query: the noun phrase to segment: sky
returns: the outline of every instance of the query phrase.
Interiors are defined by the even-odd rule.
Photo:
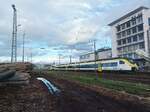
[[[111,47],[111,30],[108,24],[130,11],[134,10],[140,6],[145,6],[150,8],[150,0],[0,0],[0,58],[0,62],[9,62],[11,55],[11,43],[12,35],[13,11],[11,5],[15,3],[17,10],[17,15],[18,23],[22,26],[18,27],[18,31],[17,46],[18,46],[17,53],[18,61],[21,61],[22,55],[22,36],[24,32],[26,33],[25,38],[25,61],[31,61],[31,54],[32,56],[32,62],[37,63],[58,63],[58,58],[60,54],[61,63],[65,63],[69,62],[69,56],[71,55],[73,61],[78,61],[79,55],[87,52],[91,52],[93,49],[93,40],[96,40],[96,48],[98,49],[104,47]]]

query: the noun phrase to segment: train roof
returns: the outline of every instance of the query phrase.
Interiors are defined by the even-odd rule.
[[[101,61],[110,60],[121,59],[125,59],[131,62],[131,60],[134,60],[132,58],[128,58],[118,57],[114,57],[116,58],[103,59],[99,59],[95,61]],[[89,61],[79,62],[70,63],[58,65],[59,66],[67,65],[76,64],[83,63],[94,62],[94,60]]]

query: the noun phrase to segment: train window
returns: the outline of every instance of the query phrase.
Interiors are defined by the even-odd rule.
[[[111,66],[117,66],[117,62],[113,62],[115,63],[111,63]]]
[[[123,61],[119,61],[119,64],[125,64],[125,62]]]
[[[117,62],[112,62],[114,63],[105,63],[101,64],[103,68],[104,67],[112,67],[117,66]]]

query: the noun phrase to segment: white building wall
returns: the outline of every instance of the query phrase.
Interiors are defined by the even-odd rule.
[[[112,57],[112,50],[103,50],[105,51],[101,51],[97,52],[96,59],[107,59]],[[86,54],[80,55],[80,62],[91,61],[95,60],[95,56],[94,53],[88,53]]]
[[[117,50],[117,46],[116,35],[116,30],[115,26],[113,26],[111,27],[112,31],[112,41],[111,39],[112,43],[112,57],[117,57],[118,55],[116,54],[118,54]]]
[[[112,50],[108,50],[106,51],[98,52],[97,56],[99,60],[100,59],[107,59],[112,57]]]
[[[84,54],[80,56],[80,62],[91,61],[95,59],[94,54],[95,53],[87,53],[89,54]]]
[[[150,28],[148,31],[148,39],[149,43],[148,46],[149,50],[148,57],[150,57]]]
[[[144,28],[144,34],[145,46],[145,50],[147,57],[149,54],[149,48],[147,47],[149,47],[148,43],[149,45],[148,32],[149,28],[148,19],[150,16],[150,10],[143,10],[143,14]]]
[[[131,18],[138,15],[138,14],[142,13],[143,17],[143,23],[144,39],[145,43],[144,44],[146,53],[148,53],[148,41],[147,34],[148,36],[147,31],[149,27],[148,24],[148,17],[150,17],[150,9],[144,9],[142,10],[137,12],[132,15],[127,17],[116,23],[111,26],[112,34],[112,57],[118,57],[121,53],[121,55],[131,53],[135,53],[136,49],[140,49],[137,47],[136,46],[133,50],[125,52],[119,53],[117,47],[119,47],[117,41],[118,39],[117,37],[117,33],[116,26],[120,25],[130,20],[131,20]],[[129,44],[121,45],[120,47],[122,47],[130,45],[134,45],[135,43],[136,42],[132,42]],[[137,22],[135,26],[139,25],[137,24]],[[121,39],[125,38],[127,37],[124,37]],[[134,58],[136,57],[131,57]],[[137,33],[139,33],[138,31]],[[128,47],[127,48],[128,50]]]

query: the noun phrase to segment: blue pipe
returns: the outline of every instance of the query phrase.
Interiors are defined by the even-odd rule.
[[[58,95],[56,94],[60,93],[60,90],[54,86],[51,82],[44,78],[40,77],[38,77],[37,80],[39,80],[43,82],[46,86],[51,94]]]

